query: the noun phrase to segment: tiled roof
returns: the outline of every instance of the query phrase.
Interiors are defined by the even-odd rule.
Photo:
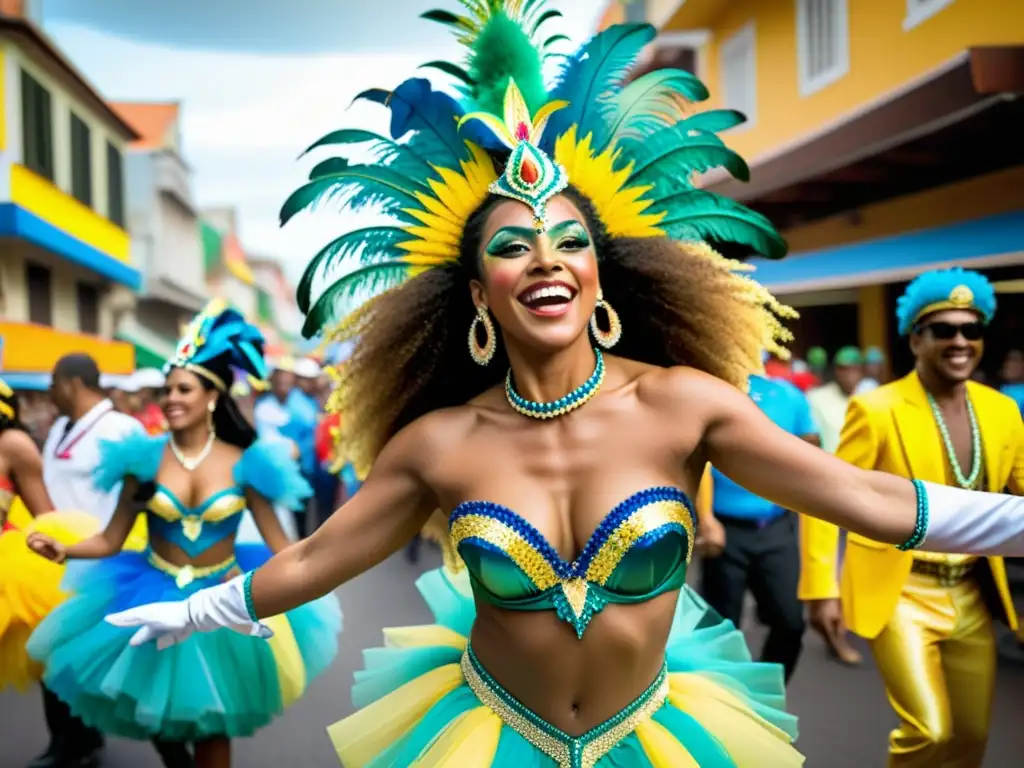
[[[180,104],[176,102],[111,102],[111,107],[140,134],[141,138],[131,144],[132,148],[145,149],[162,149],[169,145],[169,132],[179,115]]]

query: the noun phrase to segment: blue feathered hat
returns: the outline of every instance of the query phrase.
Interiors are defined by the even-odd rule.
[[[996,310],[995,292],[988,279],[978,272],[965,270],[959,266],[947,269],[930,271],[919,276],[912,281],[898,301],[896,313],[899,333],[904,336],[909,334],[920,319],[929,314],[940,311],[954,309],[971,310],[979,314],[984,324],[991,322]]]
[[[222,300],[214,299],[192,321],[178,345],[174,356],[164,366],[165,373],[176,367],[184,368],[205,378],[223,392],[229,390],[225,376],[230,377],[232,367],[240,369],[252,379],[262,382],[267,376],[267,366],[263,356],[264,338],[259,329],[247,322],[242,314]]]

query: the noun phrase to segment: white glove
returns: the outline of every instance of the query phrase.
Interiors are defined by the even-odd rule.
[[[186,640],[194,632],[210,632],[223,627],[242,634],[266,639],[274,635],[271,629],[250,617],[245,600],[245,574],[220,585],[198,591],[183,601],[153,603],[106,616],[105,620],[112,625],[125,628],[140,627],[130,640],[130,646],[139,646],[156,638],[159,651]]]
[[[977,492],[924,482],[928,506],[928,525],[925,537],[918,549],[933,552],[981,555],[1024,556],[1024,498],[1002,494]]]

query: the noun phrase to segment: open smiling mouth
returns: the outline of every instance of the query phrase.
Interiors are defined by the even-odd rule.
[[[534,314],[545,316],[559,315],[567,311],[578,292],[574,287],[562,282],[546,282],[532,285],[517,296],[519,302]]]

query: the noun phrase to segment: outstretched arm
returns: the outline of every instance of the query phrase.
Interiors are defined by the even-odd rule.
[[[419,442],[407,431],[394,438],[382,452],[360,491],[311,536],[289,547],[273,558],[255,573],[251,582],[252,607],[258,617],[276,615],[320,597],[379,563],[401,548],[419,532],[437,505],[437,501],[421,479],[411,444]]]
[[[978,554],[1024,555],[1024,500],[1017,497],[965,491],[929,483],[915,483],[891,474],[860,469],[816,448],[776,427],[747,397],[719,381],[701,381],[706,416],[704,442],[708,459],[721,471],[749,490],[782,506],[815,517],[878,541],[900,545],[908,543],[920,523],[924,523],[927,535],[916,540],[919,548],[932,551]]]
[[[187,638],[193,631],[210,631],[224,627],[243,633],[268,637],[271,633],[258,619],[278,615],[323,596],[345,582],[376,565],[405,545],[422,527],[439,502],[423,480],[420,464],[422,457],[433,454],[422,438],[423,425],[414,424],[392,439],[379,456],[369,477],[358,493],[310,537],[283,549],[257,571],[236,578],[227,583],[197,592],[184,601],[144,606],[106,617],[115,626],[140,628],[131,641],[135,646],[158,638],[158,647],[166,647]]]

